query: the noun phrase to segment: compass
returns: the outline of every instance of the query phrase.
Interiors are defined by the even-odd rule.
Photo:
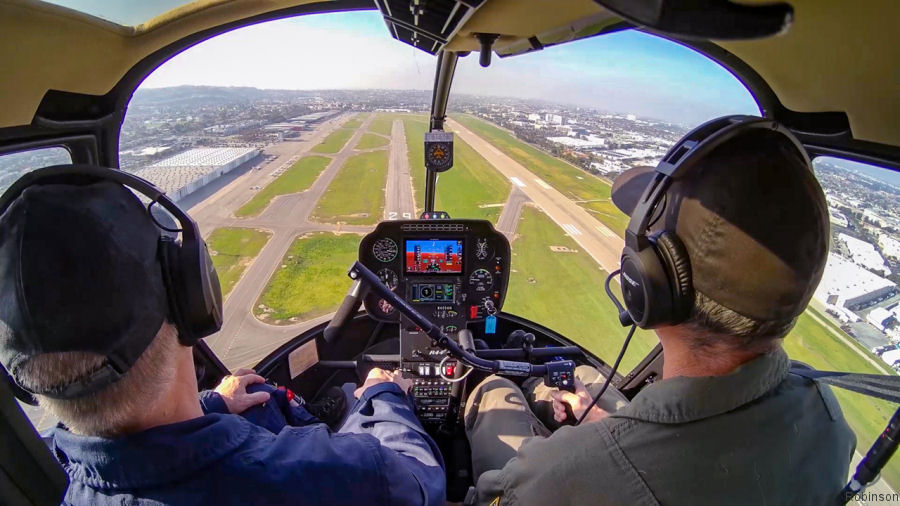
[[[453,164],[453,135],[451,132],[436,131],[426,133],[425,138],[425,165],[428,170],[438,172],[442,172],[451,168]]]

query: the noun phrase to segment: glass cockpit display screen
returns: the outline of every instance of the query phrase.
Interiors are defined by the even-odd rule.
[[[462,274],[463,239],[405,239],[405,273],[410,274]]]

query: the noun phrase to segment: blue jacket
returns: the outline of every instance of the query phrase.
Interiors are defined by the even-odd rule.
[[[204,392],[200,397],[206,416],[113,439],[76,435],[59,426],[49,434],[49,444],[71,478],[64,503],[82,505],[165,504],[414,505],[443,505],[445,500],[445,479],[440,451],[416,419],[410,398],[395,384],[387,383],[368,388],[340,429],[335,434],[296,403],[289,403],[283,393],[269,388],[273,398],[264,405],[251,408],[241,416],[228,414],[223,399],[213,392]]]

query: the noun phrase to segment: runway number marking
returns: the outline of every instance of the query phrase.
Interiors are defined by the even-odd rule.
[[[391,211],[389,212],[388,213],[388,219],[390,220],[394,220],[398,219],[398,216],[400,216],[404,219],[413,219],[413,217],[412,213],[405,212],[401,214],[397,212]]]
[[[511,181],[516,185],[523,188],[526,187],[526,184],[516,177],[510,177]]]
[[[569,224],[565,224],[561,226],[569,235],[573,236],[578,235],[582,235],[582,233],[575,225]]]
[[[542,188],[546,189],[550,189],[553,188],[541,179],[539,178],[535,178],[535,180]]]

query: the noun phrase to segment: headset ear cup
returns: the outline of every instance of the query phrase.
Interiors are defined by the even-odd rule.
[[[187,330],[182,305],[178,295],[181,290],[180,270],[178,254],[179,246],[172,238],[164,236],[159,239],[159,249],[161,270],[169,304],[170,319],[175,325],[178,330],[179,340],[183,345],[188,345]]]
[[[671,276],[672,288],[673,292],[672,297],[673,320],[670,324],[676,324],[680,323],[689,317],[694,301],[691,266],[689,256],[682,242],[675,233],[663,231],[656,238],[656,248]]]

